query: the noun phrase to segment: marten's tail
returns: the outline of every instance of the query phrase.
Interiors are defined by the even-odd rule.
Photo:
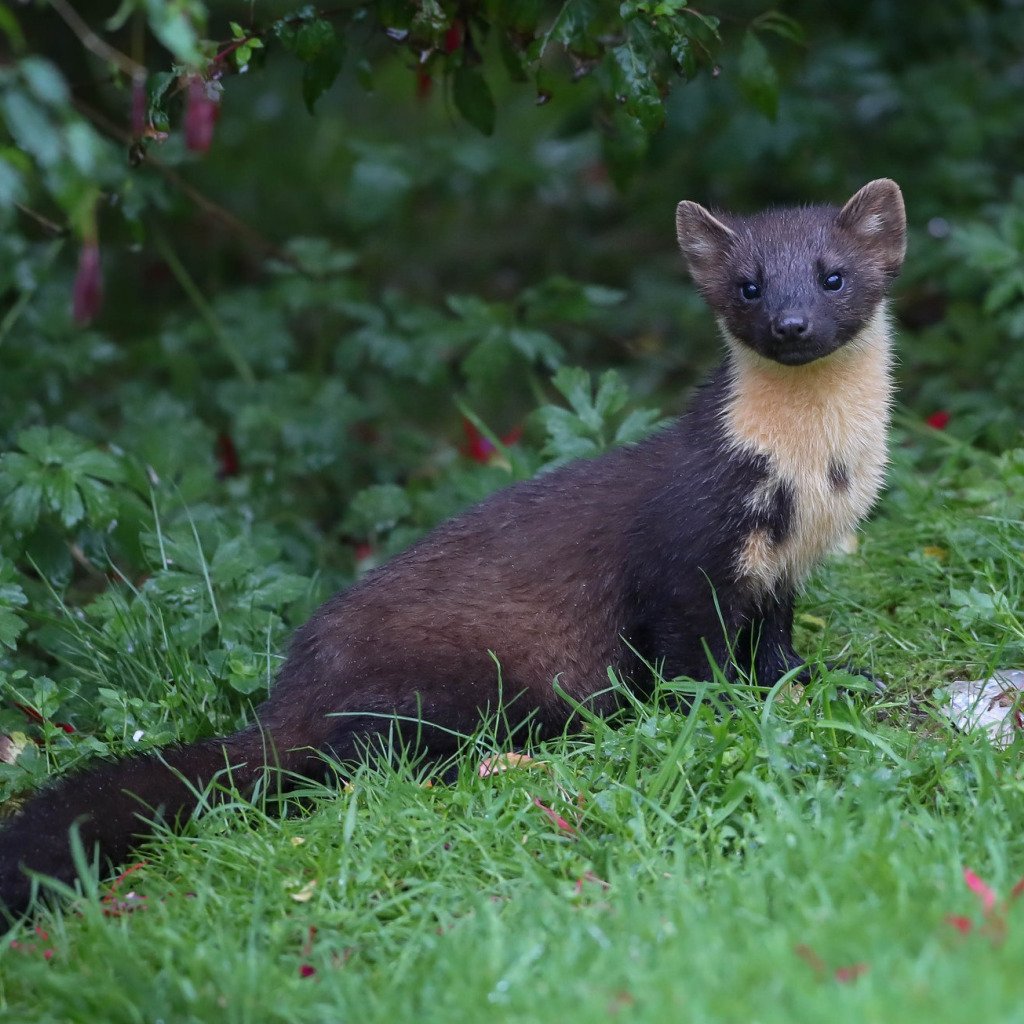
[[[176,822],[196,809],[198,797],[221,772],[239,792],[249,793],[269,764],[288,772],[306,772],[316,757],[310,749],[276,751],[270,745],[270,737],[254,726],[226,739],[213,739],[102,765],[71,776],[36,793],[10,822],[0,829],[0,904],[11,916],[23,912],[29,904],[33,884],[25,869],[71,884],[77,876],[70,836],[74,825],[90,862],[98,848],[101,864],[122,862],[135,844],[152,832],[154,821]],[[0,931],[4,930],[3,917],[0,913]]]

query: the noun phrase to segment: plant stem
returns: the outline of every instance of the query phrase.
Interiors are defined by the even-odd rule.
[[[254,385],[257,380],[255,373],[243,354],[224,329],[213,309],[180,260],[159,228],[154,227],[153,236],[158,250],[192,303],[206,323],[223,352],[235,368],[239,376],[246,384]]]

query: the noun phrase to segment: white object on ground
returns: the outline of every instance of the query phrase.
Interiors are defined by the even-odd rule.
[[[993,743],[1000,747],[1008,746],[1014,739],[1018,731],[1024,729],[1024,670],[999,670],[986,680],[958,680],[944,687],[950,698],[941,710],[960,730],[967,731],[982,728],[988,732]]]

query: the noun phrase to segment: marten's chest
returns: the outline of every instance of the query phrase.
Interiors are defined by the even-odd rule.
[[[741,542],[735,568],[738,576],[749,580],[756,591],[764,593],[798,586],[817,562],[851,532],[871,508],[883,484],[887,455],[887,432],[892,389],[889,344],[884,315],[881,310],[861,334],[834,355],[806,366],[784,367],[734,349],[736,372],[730,397],[723,411],[723,424],[729,445],[735,450],[760,456],[767,461],[768,475],[744,498],[753,522],[764,523],[770,509],[779,507],[779,494],[785,494],[786,520],[770,529],[756,525]]]

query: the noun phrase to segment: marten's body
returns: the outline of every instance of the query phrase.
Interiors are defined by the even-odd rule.
[[[321,774],[323,751],[342,761],[358,759],[374,735],[394,728],[433,755],[444,756],[479,725],[482,713],[499,710],[512,728],[528,719],[537,735],[563,730],[573,710],[552,684],[600,714],[615,706],[607,668],[642,691],[655,664],[666,677],[710,678],[711,664],[749,670],[766,686],[802,663],[791,643],[793,595],[812,566],[865,516],[882,484],[891,383],[884,290],[901,265],[906,238],[902,200],[895,184],[881,179],[865,187],[845,206],[783,210],[746,218],[716,218],[694,203],[679,204],[679,241],[696,280],[717,315],[729,348],[727,359],[678,423],[647,441],[507,488],[444,524],[348,590],[330,598],[298,632],[274,687],[252,725],[233,736],[112,763],[62,781],[36,795],[0,834],[0,903],[13,912],[25,909],[31,889],[24,867],[68,881],[75,877],[67,833],[76,822],[86,851],[117,863],[158,813],[170,821],[194,807],[193,786],[201,788],[229,764],[234,784],[245,788],[271,763],[296,774]]]

